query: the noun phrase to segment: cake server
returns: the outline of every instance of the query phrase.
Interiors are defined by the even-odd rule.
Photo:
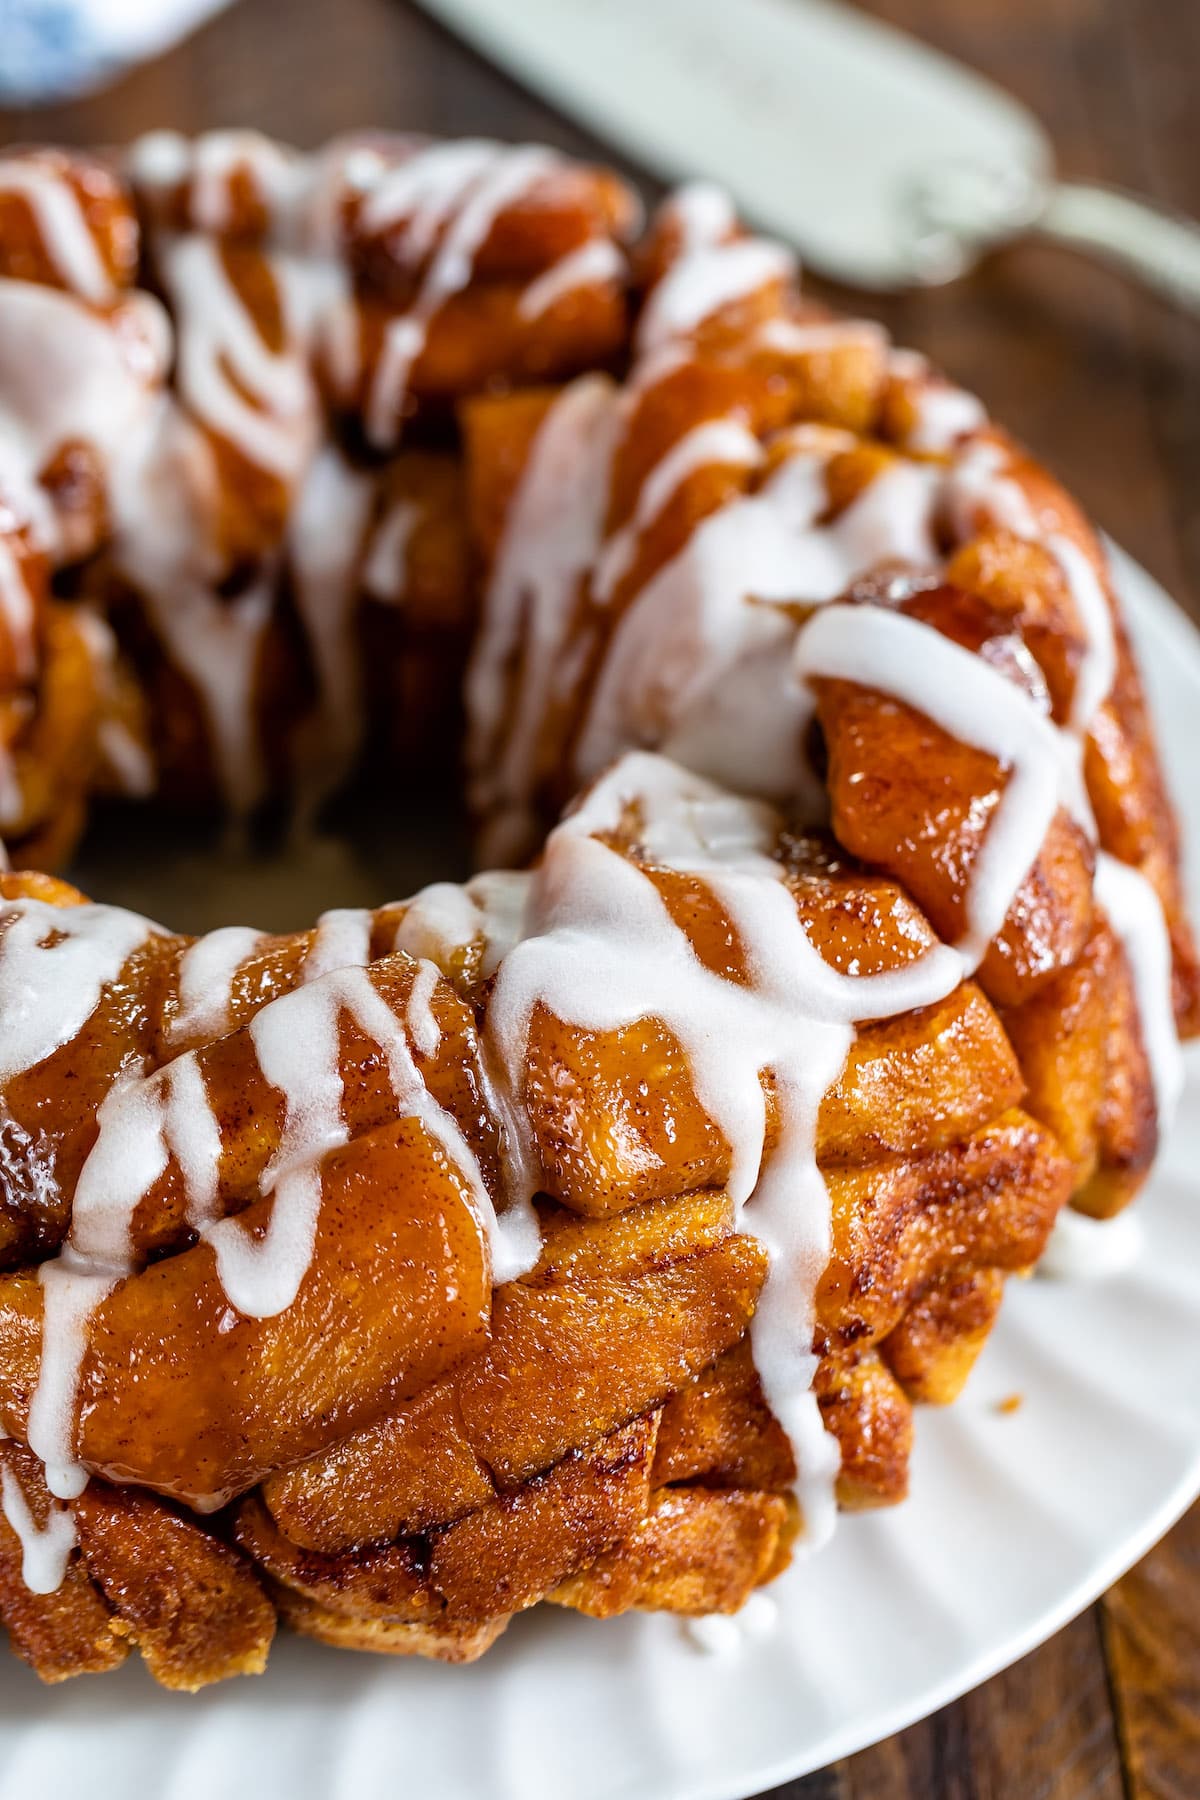
[[[663,179],[706,175],[728,187],[749,220],[794,242],[817,271],[852,286],[882,290],[944,282],[966,271],[982,253],[1032,233],[1112,263],[1192,311],[1200,311],[1200,227],[1117,189],[1057,180],[1050,140],[1035,116],[1000,88],[914,39],[831,0],[481,0],[419,0],[421,6],[531,88]]]

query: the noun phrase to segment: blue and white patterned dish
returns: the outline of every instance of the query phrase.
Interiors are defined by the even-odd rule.
[[[131,65],[163,50],[225,4],[227,0],[0,0],[0,102],[11,104],[43,103],[75,95],[106,84]]]

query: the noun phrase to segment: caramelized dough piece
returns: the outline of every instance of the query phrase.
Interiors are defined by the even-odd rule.
[[[22,1578],[22,1548],[4,1513],[0,1510],[0,1617],[7,1628],[12,1649],[46,1682],[53,1683],[79,1674],[104,1672],[119,1665],[127,1654],[127,1645],[113,1632],[110,1612],[77,1553],[70,1555],[61,1585],[51,1594],[34,1594]],[[51,1501],[39,1460],[21,1444],[0,1441],[0,1468],[17,1480],[37,1526],[44,1525]]]
[[[1004,1023],[1026,1076],[1028,1110],[1050,1128],[1073,1165],[1073,1205],[1095,1217],[1111,1217],[1136,1193],[1152,1164],[1159,1142],[1153,1080],[1142,1039],[1138,1005],[1124,952],[1102,918],[1077,962],[1021,1006],[1005,1010]]]
[[[71,853],[84,821],[84,805],[96,764],[96,732],[100,715],[100,692],[96,663],[83,629],[69,607],[51,600],[44,608],[38,649],[39,671],[35,689],[0,703],[0,731],[12,763],[11,778],[13,792],[20,797],[18,811],[5,822],[5,840],[15,855],[61,864]]]
[[[952,943],[964,933],[966,880],[1005,780],[996,760],[955,740],[907,706],[847,683],[817,681],[818,711],[829,752],[829,787],[835,835],[852,853],[897,879],[911,892],[943,939]],[[1079,955],[1091,926],[1092,851],[1079,826],[1060,808],[1042,846],[977,974],[981,987],[997,1004],[1016,1004]]]
[[[0,1229],[0,1261],[9,1266],[55,1249],[65,1235],[78,1174],[97,1137],[97,1110],[116,1079],[144,1067],[153,1039],[152,1016],[168,976],[173,942],[166,934],[153,934],[129,956],[117,980],[107,985],[84,1030],[35,1067],[13,1077],[4,1087],[5,1155],[2,1167],[5,1207]],[[29,898],[55,906],[85,904],[84,897],[61,883],[48,892],[42,878],[22,873],[0,875],[0,891],[6,899]]]
[[[318,941],[319,926],[287,934],[263,934],[238,965],[230,987],[225,1027],[227,1032],[249,1023],[267,1003],[305,984],[307,958]],[[368,978],[389,1005],[402,1011],[409,995],[414,967],[406,956],[392,956],[396,929],[404,909],[389,905],[370,914],[368,934]],[[156,1064],[207,1040],[207,1032],[189,1031],[181,1012],[178,963],[197,939],[173,937],[173,961],[155,1018],[155,1034],[151,1053]],[[462,1039],[470,1020],[461,1007],[446,1009],[446,992],[439,984],[430,998],[440,1027],[456,1041]],[[217,1054],[217,1042],[211,1041],[212,1053]]]
[[[562,1462],[430,1537],[430,1581],[445,1597],[448,1617],[486,1618],[500,1611],[515,1612],[535,1603],[560,1581],[589,1562],[637,1525],[646,1512],[657,1419],[654,1415],[631,1422],[587,1450],[572,1451]]]
[[[771,1490],[786,1488],[795,1478],[795,1462],[787,1436],[767,1407],[748,1336],[676,1392],[664,1405],[659,1427],[653,1475],[655,1488],[702,1478],[705,1486]]]
[[[833,1251],[817,1290],[818,1321],[834,1346],[873,1343],[892,1329],[934,1276],[950,1268],[978,1265],[1012,1271],[1031,1267],[1039,1258],[1054,1220],[1070,1193],[1071,1169],[1047,1130],[1018,1110],[1006,1112],[963,1143],[912,1162],[892,1158],[861,1169],[835,1169],[827,1175],[833,1222]]]
[[[524,1609],[540,1600],[552,1586],[605,1550],[638,1524],[647,1507],[657,1416],[634,1421],[451,1524],[431,1531],[426,1539],[355,1548],[338,1555],[316,1553],[291,1543],[256,1496],[242,1503],[235,1526],[239,1542],[277,1581],[329,1610],[349,1616],[431,1622],[483,1620]]]
[[[370,764],[387,757],[389,767],[402,766],[410,772],[425,768],[444,779],[446,743],[451,732],[458,738],[462,711],[462,681],[478,606],[475,556],[468,529],[462,471],[458,459],[449,453],[402,450],[386,468],[381,479],[375,518],[363,558],[362,579],[367,604],[360,609],[357,626],[369,718],[377,723],[365,751]]]
[[[565,678],[537,696],[538,715],[527,794],[521,799],[526,831],[537,814],[548,824],[574,793],[570,748],[582,721],[581,704],[599,668],[607,642],[639,587],[680,548],[705,516],[746,490],[752,472],[738,460],[723,465],[718,459],[690,469],[634,535],[631,561],[610,592],[591,591],[588,571],[581,570],[575,593],[564,592],[560,640],[567,649]],[[766,424],[778,410],[778,395],[770,380],[738,366],[686,361],[638,396],[626,389],[630,415],[612,422],[619,435],[607,469],[607,532],[614,533],[633,520],[645,474],[696,427],[720,418],[747,427]],[[577,389],[561,395],[538,390],[475,399],[464,408],[465,448],[474,520],[485,563],[494,567],[511,503],[533,449],[537,430],[556,400],[578,401]],[[468,760],[476,781],[486,788],[495,760],[502,754],[528,701],[523,692],[524,648],[519,642],[503,675],[503,699],[496,716],[468,744]],[[502,861],[536,848],[532,834],[527,843],[503,842]],[[602,377],[584,378],[602,403],[606,396]]]
[[[698,1481],[706,1487],[786,1492],[796,1475],[789,1441],[765,1404],[748,1337],[676,1394],[663,1406],[653,1478],[655,1487]],[[814,1384],[825,1428],[838,1440],[841,1462],[835,1490],[841,1508],[852,1510],[896,1503],[906,1495],[913,1434],[912,1406],[876,1350],[850,1349],[823,1356]]]
[[[221,1131],[218,1205],[221,1215],[237,1212],[258,1196],[259,1182],[280,1143],[284,1100],[262,1074],[248,1026],[264,1005],[301,987],[316,931],[264,938],[242,962],[231,985],[226,1035],[204,1044],[180,1027],[179,964],[194,940],[155,931],[130,955],[117,980],[107,985],[85,1029],[36,1068],[11,1079],[4,1088],[6,1157],[0,1166],[5,1204],[0,1214],[0,1265],[18,1262],[57,1247],[65,1234],[78,1173],[96,1141],[98,1107],[117,1076],[165,1064],[190,1044]],[[440,1035],[431,1055],[414,1050],[414,1059],[432,1098],[456,1119],[477,1148],[485,1171],[495,1175],[495,1129],[486,1113],[474,1016],[446,981],[437,982],[428,1005]],[[395,1122],[402,1111],[377,1045],[343,1015],[339,1031],[344,1120],[352,1137]],[[131,1248],[141,1258],[186,1245],[191,1235],[183,1170],[173,1155],[134,1216]],[[397,1018],[403,1020],[417,970],[411,957],[390,952],[400,912],[383,908],[375,916],[372,947],[379,955],[365,977]],[[3,876],[3,896],[66,903],[58,892],[44,891],[37,877]]]
[[[403,402],[451,402],[504,380],[523,384],[562,380],[579,371],[608,363],[620,350],[625,334],[625,295],[617,283],[605,280],[570,290],[533,317],[523,306],[526,283],[499,280],[479,283],[449,297],[433,315],[412,369]],[[395,309],[365,294],[356,302],[349,326],[357,346],[355,376],[348,384],[333,370],[326,371],[336,405],[358,416],[364,411]]]
[[[221,1130],[222,1153],[219,1168],[219,1211],[224,1217],[256,1202],[269,1163],[279,1148],[284,1109],[282,1097],[263,1076],[248,1027],[243,1027],[195,1051],[196,1059]],[[440,1032],[435,1050],[426,1056],[414,1051],[414,1059],[430,1096],[459,1122],[468,1138],[479,1144],[484,1166],[494,1171],[494,1129],[486,1117],[474,1019],[446,981],[439,981],[429,997],[430,1012]],[[340,1025],[341,1115],[351,1139],[397,1124],[405,1113],[377,1043],[344,1015]],[[188,1233],[186,1181],[174,1157],[139,1208],[134,1223],[134,1246],[141,1257],[179,1244]],[[367,980],[397,1019],[403,1019],[417,970],[411,958],[401,954],[380,959],[367,970]],[[269,980],[264,959],[245,968],[242,991],[251,997],[244,1009],[251,1013],[256,979],[260,992]],[[278,984],[286,993],[303,983],[302,959],[296,958]]]
[[[541,1186],[580,1212],[600,1219],[686,1189],[718,1184],[729,1171],[729,1150],[721,1134],[697,1102],[686,1052],[665,1026],[654,1017],[602,1034],[570,1027],[539,1003],[531,1020],[522,1100],[539,1157]]]
[[[779,1495],[731,1490],[709,1491],[702,1488],[662,1489],[653,1500],[644,1520],[614,1549],[559,1586],[548,1598],[595,1618],[606,1618],[632,1609],[669,1611],[694,1616],[738,1611],[755,1587],[776,1573],[794,1525],[788,1502]]]
[[[496,213],[473,256],[473,273],[481,280],[526,277],[542,272],[591,239],[626,239],[638,222],[640,209],[636,194],[612,172],[601,167],[565,162],[545,171]],[[411,213],[397,213],[383,228],[370,229],[359,206],[349,228],[352,260],[361,279],[384,297],[402,306],[411,298],[415,266],[411,250]],[[423,262],[444,238],[444,228],[433,236]]]
[[[446,452],[403,450],[386,465],[379,484],[374,524],[366,551],[366,593],[411,635],[467,632],[475,621],[476,597],[473,588],[473,550],[467,524],[463,474],[458,458]]]
[[[655,1405],[739,1338],[750,1318],[765,1272],[764,1254],[752,1239],[731,1236],[727,1202],[722,1195],[702,1194],[646,1206],[608,1224],[545,1215],[546,1243],[533,1273],[496,1291],[488,1347],[404,1408],[264,1483],[264,1498],[281,1527],[297,1544],[332,1552],[363,1542],[378,1542],[447,1521],[536,1473]]]
[[[1144,691],[1118,607],[1111,607],[1117,662],[1113,687],[1093,718],[1085,755],[1085,777],[1102,844],[1110,853],[1140,869],[1157,892],[1166,914],[1174,958],[1176,1015],[1183,1035],[1193,1035],[1200,1021],[1200,974],[1181,887],[1178,825],[1168,795]],[[1058,719],[1066,715],[1085,641],[1060,568],[1044,549],[992,528],[955,554],[947,567],[947,582],[983,598],[992,610],[1011,619],[1046,675]],[[1058,526],[1092,562],[1111,606],[1112,587],[1106,561],[1089,524],[1069,497],[1027,458],[1015,452],[1014,477],[1043,517]]]
[[[313,1255],[294,1302],[272,1318],[252,1319],[232,1309],[216,1271],[214,1252],[205,1242],[121,1282],[95,1312],[81,1376],[77,1445],[82,1462],[117,1481],[134,1481],[193,1503],[243,1491],[271,1469],[312,1453],[425,1385],[485,1338],[490,1295],[487,1252],[474,1206],[441,1150],[415,1121],[403,1121],[327,1157]],[[42,1289],[27,1277],[0,1281],[0,1353],[5,1357],[5,1424],[23,1435],[38,1361]],[[266,1229],[272,1200],[249,1206],[240,1227],[255,1235]]]
[[[925,1404],[948,1405],[957,1398],[996,1319],[1003,1292],[1003,1276],[1000,1270],[984,1269],[964,1274],[948,1274],[938,1279],[909,1309],[902,1320],[883,1342],[881,1354],[911,1400]]]
[[[779,384],[753,362],[686,359],[631,399],[631,410],[613,456],[604,536],[609,537],[635,517],[647,477],[689,433],[709,421],[728,420],[759,436],[784,421],[785,413]],[[688,471],[661,507],[642,523],[629,567],[610,595],[596,595],[603,608],[602,630],[611,630],[625,607],[668,560],[681,550],[704,518],[751,487],[755,471],[741,463],[722,463],[718,458]]]
[[[907,1496],[909,1464],[913,1440],[913,1406],[877,1350],[848,1350],[823,1359],[814,1384],[824,1426],[838,1441],[842,1457],[835,1488],[840,1507],[855,1511],[899,1503]]]
[[[293,220],[280,218],[278,191],[293,192],[300,172],[300,152],[253,129],[207,131],[189,139],[169,132],[167,169],[155,155],[143,161],[144,139],[138,142],[127,160],[126,175],[142,217],[149,229],[175,233],[204,229],[221,239],[259,242]],[[380,153],[402,141],[391,134],[363,133],[332,140],[320,154],[323,161],[342,161],[357,148],[368,147]]]
[[[92,1482],[73,1504],[82,1554],[91,1576],[114,1611],[111,1631],[137,1645],[152,1676],[161,1686],[191,1692],[229,1676],[262,1673],[275,1628],[275,1614],[248,1562],[196,1523],[146,1494]]]
[[[729,1147],[697,1101],[686,1054],[667,1028],[653,1017],[605,1034],[570,1028],[539,1004],[533,1012],[521,1098],[539,1155],[541,1184],[563,1203],[592,1216],[607,1216],[647,1199],[725,1180],[729,1172]],[[866,1161],[889,1149],[913,1155],[954,1144],[1021,1097],[1021,1075],[998,1020],[978,988],[968,983],[934,1006],[860,1029],[841,1077],[821,1102],[816,1148],[822,1165]],[[785,847],[796,908],[814,948],[836,969],[867,974],[900,966],[926,952],[936,941],[927,923],[893,882],[857,871],[808,840]],[[693,879],[651,866],[648,871],[676,920],[686,929],[700,957],[719,971],[740,972],[740,949],[723,914]]]
[[[139,243],[136,218],[123,185],[112,167],[98,157],[40,146],[7,151],[0,166],[0,277],[80,292],[85,299],[101,305],[106,299],[105,282],[115,289],[130,287],[136,275]],[[84,292],[73,277],[75,271],[91,259],[77,254],[68,266],[54,256],[54,240],[43,231],[39,208],[25,185],[31,179],[38,184],[60,189],[81,230],[91,242],[96,260]]]
[[[279,1527],[257,1493],[246,1496],[237,1506],[233,1526],[236,1542],[272,1583],[349,1619],[401,1621],[434,1624],[444,1621],[445,1603],[428,1578],[426,1543],[415,1537],[382,1544],[364,1544],[340,1554],[324,1554],[294,1544]]]
[[[818,1156],[824,1165],[845,1161],[862,1162],[890,1154],[912,1156],[949,1147],[1022,1098],[1028,1077],[994,1011],[975,983],[965,983],[933,1006],[859,1028],[842,1075],[822,1101],[818,1129]]]
[[[810,303],[784,315],[748,342],[744,353],[757,369],[767,369],[773,385],[783,386],[787,393],[788,419],[810,421],[858,432],[869,432],[875,424],[885,390],[888,342],[885,332],[873,322],[843,320]]]
[[[1085,772],[1102,844],[1117,857],[1138,867],[1158,894],[1164,906],[1173,955],[1175,1013],[1181,1035],[1188,1038],[1200,1032],[1200,968],[1182,886],[1182,859],[1178,825],[1168,796],[1146,703],[1135,667],[1127,653],[1122,656],[1113,693],[1097,713],[1087,748]]]
[[[508,1616],[481,1622],[467,1621],[450,1624],[420,1623],[348,1616],[322,1606],[281,1586],[272,1591],[281,1618],[297,1633],[336,1648],[390,1655],[413,1655],[454,1664],[475,1661],[493,1645],[508,1623]]]
[[[44,640],[49,593],[49,560],[32,515],[29,496],[17,496],[7,480],[0,487],[0,554],[5,555],[8,601],[0,618],[0,695],[5,702],[1,717],[5,728],[3,740],[7,748],[18,742],[24,722],[20,709],[9,696],[24,699],[28,708],[28,689],[37,679],[45,652]]]
[[[237,388],[239,402],[268,429],[291,432],[299,449],[315,447],[318,436],[318,388],[308,346],[296,315],[300,309],[298,278],[292,264],[248,242],[222,241],[214,244],[204,233],[154,242],[151,255],[177,323],[177,335],[186,347],[205,330],[188,284],[189,266],[176,261],[188,248],[210,250],[218,281],[228,288],[245,336],[285,375],[289,392],[286,403],[276,403],[281,381]],[[188,383],[185,371],[176,371],[182,438],[190,423],[198,432],[212,462],[207,481],[190,468],[180,468],[178,480],[199,483],[196,500],[200,521],[209,525],[216,558],[216,582],[233,576],[229,598],[234,597],[267,555],[280,550],[304,473],[306,458],[258,452],[253,437],[220,427],[228,410],[205,404],[203,382]]]
[[[510,512],[537,434],[561,392],[555,387],[524,388],[508,393],[475,395],[464,400],[458,409],[463,438],[467,506],[472,540],[486,566],[494,564]]]

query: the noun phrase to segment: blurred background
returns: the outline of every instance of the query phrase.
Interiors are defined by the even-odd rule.
[[[361,123],[447,133],[542,139],[583,154],[613,152],[532,97],[403,0],[239,0],[214,10],[214,0],[0,0],[0,130],[5,138],[91,144],[124,141],[153,126],[251,125],[304,146]],[[1094,264],[1046,246],[1024,244],[996,254],[970,277],[943,289],[857,299],[812,279],[811,288],[882,316],[899,341],[929,351],[958,380],[971,387],[1074,488],[1100,522],[1200,618],[1200,326]],[[1200,136],[1193,104],[1200,67],[1200,4],[1187,0],[859,0],[858,11],[901,26],[986,74],[1032,108],[1049,130],[1064,174],[1121,185],[1194,217],[1200,216]],[[152,58],[119,75],[119,62],[140,53]],[[100,75],[106,84],[76,96],[75,87]],[[174,30],[189,32],[165,51],[159,48]],[[32,106],[19,95],[37,90],[43,103]]]

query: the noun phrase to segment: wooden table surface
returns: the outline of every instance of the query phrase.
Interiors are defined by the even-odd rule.
[[[1089,266],[1044,248],[1012,250],[954,288],[869,305],[902,341],[931,352],[1068,480],[1096,518],[1200,618],[1200,327]],[[776,1791],[778,1800],[1198,1800],[1200,1789],[1200,1506],[1100,1603],[1024,1661],[925,1722],[858,1756]],[[115,143],[155,125],[251,124],[304,145],[360,123],[548,141],[588,153],[596,144],[480,61],[400,0],[242,0],[188,42],[98,97],[38,113],[0,116],[3,137]],[[1052,130],[1065,172],[1125,184],[1200,217],[1200,121],[1194,96],[1200,69],[1200,4],[1195,0],[867,0],[868,7],[991,74],[1032,105]]]

